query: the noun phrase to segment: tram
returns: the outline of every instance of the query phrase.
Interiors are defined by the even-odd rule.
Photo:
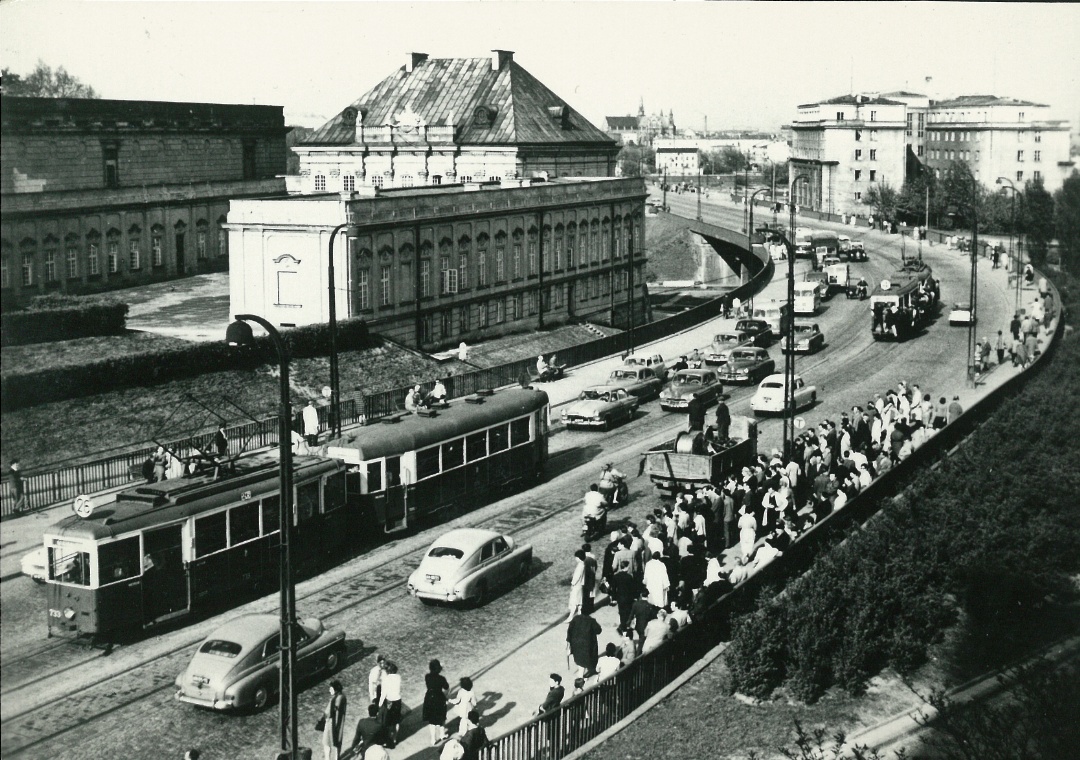
[[[153,626],[205,610],[227,608],[278,587],[279,512],[279,461],[275,451],[238,459],[229,467],[216,467],[178,479],[136,485],[93,507],[80,496],[74,513],[46,529],[48,635],[110,637]],[[421,415],[396,415],[328,443],[325,456],[294,456],[292,557],[297,578],[307,576],[340,562],[350,550],[378,535],[404,530],[448,508],[471,509],[501,490],[531,485],[542,476],[548,455],[549,407],[547,394],[529,387],[483,392]]]
[[[940,291],[938,282],[934,280],[930,266],[921,262],[909,261],[904,267],[881,281],[871,294],[870,300],[873,339],[881,341],[902,341],[914,336],[931,319],[938,304]]]

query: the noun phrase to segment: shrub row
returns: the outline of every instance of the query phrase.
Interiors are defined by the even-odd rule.
[[[907,675],[926,661],[928,650],[963,611],[973,626],[986,633],[1005,618],[1024,614],[1049,592],[1065,586],[1065,575],[1080,570],[1080,512],[1075,501],[1080,490],[1080,448],[1076,442],[1080,413],[1074,390],[1080,382],[1080,338],[1067,336],[1050,365],[1015,398],[1006,403],[935,470],[921,473],[903,496],[881,511],[873,521],[815,560],[810,570],[783,593],[734,623],[731,645],[724,655],[731,670],[733,691],[767,699],[781,685],[793,696],[812,703],[834,685],[858,696],[870,678],[888,667]]]
[[[111,299],[58,295],[46,295],[33,298],[23,310],[5,312],[0,327],[0,345],[9,346],[67,340],[92,336],[121,334],[126,328],[127,304]]]
[[[196,343],[181,348],[163,349],[116,357],[107,357],[81,365],[33,370],[20,373],[17,369],[4,375],[0,384],[3,411],[96,394],[127,387],[148,386],[212,372],[249,369],[268,364],[276,366],[278,361],[276,351],[269,336],[260,336],[251,346],[231,347],[224,342]],[[330,342],[327,324],[320,324],[290,329],[282,332],[283,340],[292,359],[329,355]],[[355,319],[338,322],[338,351],[367,348],[377,344],[370,334],[365,320]]]

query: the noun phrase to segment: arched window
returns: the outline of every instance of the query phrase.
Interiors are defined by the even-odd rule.
[[[132,225],[128,231],[128,252],[129,260],[128,265],[129,271],[136,271],[141,269],[141,228],[137,225]]]
[[[487,233],[482,233],[477,237],[476,252],[477,260],[476,264],[477,280],[478,287],[486,287],[487,283],[487,268],[488,264],[487,260],[489,240]]]
[[[458,283],[460,290],[466,290],[469,286],[468,268],[471,240],[468,235],[462,235],[458,241]],[[462,332],[468,329],[463,327]]]
[[[512,253],[512,275],[513,279],[518,279],[523,276],[522,267],[522,243],[524,235],[520,228],[514,230],[513,234]]]
[[[77,279],[79,276],[79,239],[77,234],[72,232],[65,236],[66,265],[67,279]]]
[[[228,240],[228,232],[225,226],[227,218],[223,215],[218,217],[217,222],[217,257],[228,256],[229,251]]]
[[[567,269],[573,269],[575,266],[575,259],[574,252],[576,248],[577,234],[577,226],[575,222],[569,222],[566,228],[566,265]]]
[[[58,282],[59,278],[58,265],[58,247],[59,239],[50,234],[45,237],[43,244],[44,278],[45,284],[50,284]]]
[[[202,218],[196,221],[196,252],[198,260],[206,260],[208,257],[208,222]]]
[[[373,258],[372,251],[366,248],[361,248],[356,254],[354,269],[356,273],[355,288],[356,310],[361,311],[371,310],[371,271]]]
[[[558,271],[562,269],[563,265],[564,237],[565,229],[562,223],[556,225],[555,229],[554,240],[553,265],[553,271]]]
[[[506,233],[501,231],[495,235],[495,282],[504,282],[506,278],[505,261]]]

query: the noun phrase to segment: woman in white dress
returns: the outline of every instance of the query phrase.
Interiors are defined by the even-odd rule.
[[[738,527],[740,531],[740,544],[742,556],[748,560],[753,553],[756,539],[757,522],[753,514],[749,513],[745,507],[741,507],[740,512],[741,516],[738,522]]]

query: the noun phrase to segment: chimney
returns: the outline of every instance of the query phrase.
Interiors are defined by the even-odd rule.
[[[512,63],[514,54],[513,51],[499,50],[492,50],[491,58],[493,71],[498,71],[508,67],[510,63]]]
[[[411,52],[406,65],[406,71],[411,73],[417,66],[428,59],[428,53]]]

